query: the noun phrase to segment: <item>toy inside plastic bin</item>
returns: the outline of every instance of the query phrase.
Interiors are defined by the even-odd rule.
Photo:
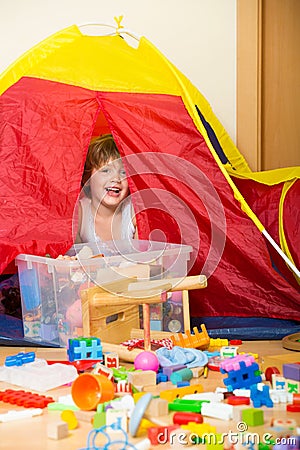
[[[121,241],[107,242],[102,245],[96,243],[81,244],[75,245],[69,250],[68,255],[76,256],[77,260],[67,260],[21,254],[16,259],[19,274],[23,321],[25,338],[35,341],[46,342],[65,347],[69,338],[82,336],[82,315],[80,295],[81,290],[96,286],[103,286],[114,281],[125,280],[133,276],[140,277],[144,280],[186,276],[187,266],[192,248],[188,246],[148,241],[135,240],[133,241]]]

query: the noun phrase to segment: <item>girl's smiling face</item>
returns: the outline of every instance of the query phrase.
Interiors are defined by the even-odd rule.
[[[93,169],[90,181],[91,196],[94,206],[98,207],[100,203],[104,206],[116,209],[124,199],[128,196],[129,192],[128,182],[126,176],[126,174],[121,158],[114,160],[110,160],[108,164],[98,169]]]

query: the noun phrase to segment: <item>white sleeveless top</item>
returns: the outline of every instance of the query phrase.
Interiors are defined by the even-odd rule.
[[[80,201],[82,212],[82,217],[81,228],[79,234],[82,243],[99,241],[103,242],[101,238],[96,234],[94,224],[94,219],[91,208],[91,199],[87,197],[83,197]],[[121,240],[129,240],[133,239],[135,232],[135,227],[132,221],[132,204],[129,196],[123,202],[121,207],[122,211]]]

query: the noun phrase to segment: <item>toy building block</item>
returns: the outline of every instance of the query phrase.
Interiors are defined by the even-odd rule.
[[[251,356],[256,360],[258,360],[259,356],[257,353],[247,352],[248,353],[243,352],[239,352],[239,355],[246,355]]]
[[[204,367],[197,367],[189,369],[191,370],[193,374],[193,378],[198,378],[202,376],[204,372]]]
[[[229,362],[239,357],[229,358],[222,362],[220,370],[221,373],[227,373],[228,377],[222,380],[229,391],[240,388],[247,388],[254,384],[260,383],[262,379],[260,373],[259,367],[257,363],[253,362],[249,365],[247,361],[241,359],[236,362]],[[225,362],[228,361],[228,364]]]
[[[189,430],[194,434],[198,436],[200,438],[194,443],[198,444],[202,442],[202,436],[205,435],[212,433],[216,433],[216,427],[213,426],[208,423],[198,423],[190,422],[186,425],[181,425],[181,428],[185,430]]]
[[[250,389],[244,389],[240,388],[242,389],[235,389],[231,392],[236,396],[249,397],[249,399],[251,394]]]
[[[20,390],[8,389],[4,391],[0,391],[0,400],[11,404],[15,404],[19,406],[22,406],[26,408],[46,408],[49,403],[54,402],[53,398]]]
[[[177,398],[181,398],[185,395],[190,394],[199,393],[203,392],[203,386],[201,385],[190,385],[190,386],[179,388],[161,391],[159,395],[161,396],[159,397],[165,399],[171,402]]]
[[[300,413],[300,404],[296,404],[292,403],[294,404],[289,404],[286,406],[286,410],[290,412]]]
[[[41,408],[32,408],[34,409],[23,410],[25,411],[15,410],[11,410],[5,413],[1,414],[0,415],[0,422],[7,422],[14,421],[26,418],[30,418],[35,416],[40,415],[44,412]]]
[[[275,373],[273,373],[271,377],[272,381],[272,387],[273,389],[286,390],[286,379],[282,376]]]
[[[250,393],[251,393],[250,397],[253,403],[254,408],[258,408],[262,406],[273,407],[273,402],[270,397],[270,390],[269,386],[265,385],[262,386],[262,389],[259,389],[257,385],[253,385],[251,386],[250,387]]]
[[[111,352],[109,353],[105,353],[104,356],[104,365],[108,368],[118,368],[119,366],[119,357],[117,353]]]
[[[145,413],[145,417],[148,418],[155,417],[164,416],[168,415],[168,401],[164,399],[158,398],[152,398],[148,407]]]
[[[203,417],[200,413],[188,412],[176,412],[173,416],[173,423],[179,425],[185,425],[191,422],[199,423],[203,423]]]
[[[7,356],[5,360],[5,366],[9,367],[12,366],[20,366],[34,361],[35,359],[35,352],[29,352],[25,353],[23,352],[19,352],[18,354],[10,356]]]
[[[106,425],[106,413],[104,412],[97,412],[95,413],[94,413],[91,421],[94,429],[98,429],[103,426]]]
[[[128,380],[120,380],[116,383],[115,384],[115,393],[117,394],[132,393],[132,384],[128,382],[126,381]]]
[[[202,404],[207,403],[209,403],[207,401],[203,400],[189,400],[176,398],[174,401],[169,403],[168,407],[170,411],[177,411],[192,412],[201,413],[202,408]]]
[[[100,374],[106,376],[107,378],[111,380],[114,376],[114,372],[113,372],[112,368],[109,368],[104,365],[100,363],[96,363],[92,371],[92,373],[96,374]]]
[[[79,410],[74,410],[74,413],[78,421],[84,421],[82,422],[92,423],[92,420],[95,415],[95,411],[85,411],[81,410],[77,409]],[[104,423],[105,425],[105,420]]]
[[[224,449],[224,445],[223,440],[224,442],[224,436],[221,434],[211,434],[205,438],[206,448],[206,450],[222,450]]]
[[[170,380],[170,378],[173,372],[176,371],[181,370],[186,368],[186,365],[182,364],[176,364],[178,365],[173,365],[162,367],[162,373],[165,375],[167,375],[167,379]]]
[[[264,423],[264,413],[262,409],[248,408],[250,409],[246,409],[242,410],[242,421],[246,423],[249,426],[254,426],[263,425]]]
[[[209,351],[212,351],[214,349],[219,349],[224,346],[228,346],[228,339],[222,339],[218,338],[214,339],[215,338],[210,338],[209,347]]]
[[[212,402],[208,403],[203,403],[202,407],[201,408],[201,415],[224,420],[228,420],[232,419],[233,410],[233,406],[229,404],[221,403],[217,403]]]
[[[188,394],[184,395],[183,399],[196,400],[204,400],[210,402],[222,402],[220,401],[224,400],[224,395],[223,393],[213,392],[201,392],[203,393]]]
[[[238,348],[237,346],[222,346],[220,349],[220,356],[223,358],[228,358],[237,356]]]
[[[166,444],[166,443],[170,442],[170,436],[172,432],[178,428],[178,425],[168,425],[170,426],[151,427],[147,429],[147,434],[150,441],[152,445]]]
[[[47,427],[47,437],[51,439],[59,440],[67,437],[69,434],[68,424],[66,422],[60,421],[56,421],[58,422],[53,422],[48,424]]]
[[[101,342],[99,338],[93,337],[86,338],[82,337],[83,338],[79,338],[69,339],[69,343],[67,352],[69,359],[71,362],[76,360],[87,359],[99,360],[103,360],[103,356]]]
[[[194,334],[192,335],[189,330],[186,330],[185,334],[179,333],[171,337],[174,346],[177,346],[185,348],[192,348],[207,349],[209,345],[210,341],[205,325],[201,323],[201,332],[198,331],[197,327],[194,327],[193,330]]]
[[[288,393],[287,391],[283,389],[284,390],[274,389],[270,389],[270,397],[274,404],[282,403],[286,403],[293,402],[293,394]]]
[[[246,396],[235,396],[235,395],[230,397],[226,400],[228,404],[236,406],[237,405],[250,405],[250,398]]]
[[[273,437],[288,437],[292,435],[296,434],[297,423],[296,420],[289,418],[281,418],[283,419],[274,418],[271,422],[271,427],[272,435]],[[275,432],[277,435],[275,436]]]
[[[288,392],[289,393],[293,394],[297,394],[300,393],[300,382],[292,379],[286,379],[286,388]]]
[[[146,386],[155,386],[156,384],[156,372],[151,370],[142,370],[144,371],[140,371],[128,372],[128,382],[130,383],[137,388],[142,388]]]
[[[160,372],[158,373],[157,374],[156,379],[156,383],[158,384],[162,382],[167,382],[168,380],[168,376]]]
[[[171,384],[176,384],[183,381],[190,381],[193,377],[193,372],[188,368],[183,368],[185,369],[178,370],[173,372],[170,376],[170,381],[173,383]]]
[[[243,364],[247,367],[252,366],[252,364],[256,362],[253,356],[247,354],[245,355],[238,355],[234,357],[228,358],[221,362],[220,366],[225,372],[236,371],[240,370],[241,366],[240,363],[243,362]]]

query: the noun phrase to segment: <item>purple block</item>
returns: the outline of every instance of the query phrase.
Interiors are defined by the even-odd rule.
[[[287,379],[295,380],[296,381],[300,381],[300,362],[299,364],[295,363],[291,364],[283,364],[283,376]]]
[[[169,381],[170,379],[170,377],[173,372],[179,370],[186,368],[186,365],[185,365],[177,364],[179,365],[175,365],[163,367],[163,374],[167,375],[168,379]]]

